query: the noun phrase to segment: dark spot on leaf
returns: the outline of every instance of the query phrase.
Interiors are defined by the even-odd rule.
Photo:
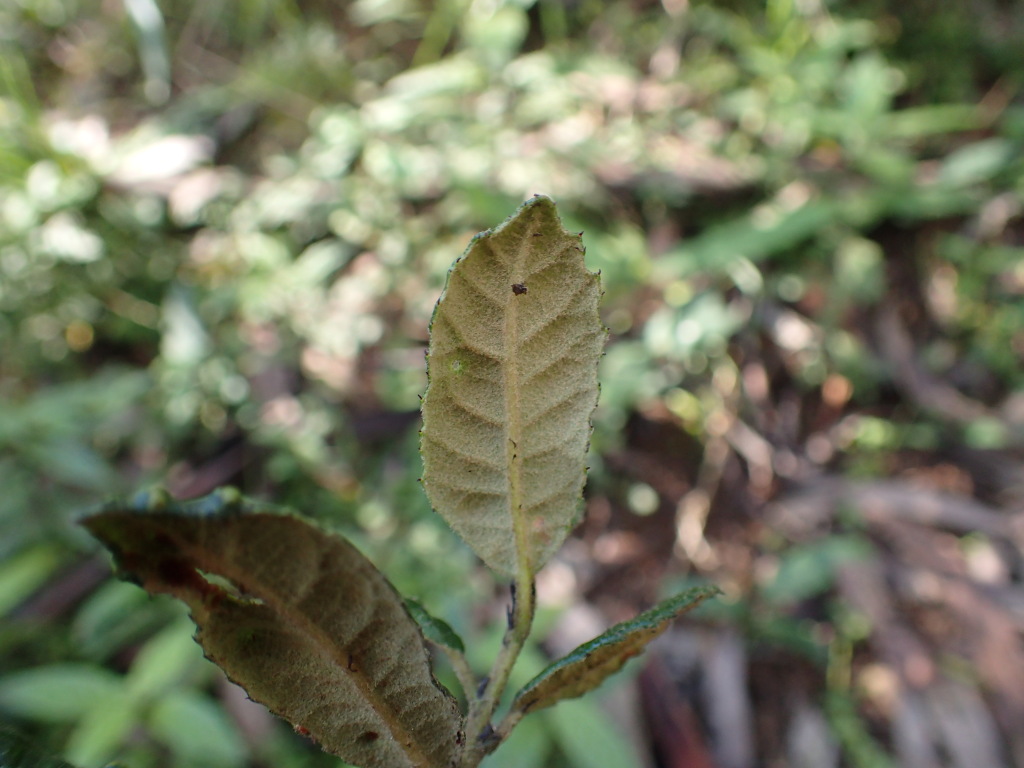
[[[160,560],[157,567],[157,576],[161,582],[172,588],[184,587],[203,592],[203,586],[210,587],[208,583],[198,575],[194,567],[184,560],[168,558]]]
[[[183,559],[170,557],[161,559],[156,566],[155,583],[146,580],[143,588],[164,592],[168,591],[185,590],[200,595],[209,603],[217,603],[224,595],[224,591],[203,578],[195,569],[194,565]],[[131,568],[135,571],[141,571],[141,568]]]
[[[359,738],[361,741],[370,743],[374,742],[379,739],[380,735],[374,731],[367,731],[362,734]]]
[[[512,285],[512,290],[515,295],[523,295],[527,293],[529,288],[524,284],[518,283]]]

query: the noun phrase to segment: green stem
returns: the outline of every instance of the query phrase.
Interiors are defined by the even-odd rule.
[[[506,686],[513,667],[530,633],[535,609],[535,586],[531,577],[522,574],[517,576],[509,625],[503,638],[502,646],[479,695],[470,705],[466,723],[467,744],[462,761],[462,768],[473,768],[501,742],[494,737],[491,721]]]
[[[476,687],[476,681],[475,676],[464,654],[452,648],[442,645],[436,645],[448,658],[454,673],[468,701],[474,695]]]

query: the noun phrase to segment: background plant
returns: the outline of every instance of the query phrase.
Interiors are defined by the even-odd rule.
[[[123,685],[141,654],[179,614],[111,583],[68,519],[98,498],[170,475],[173,494],[192,497],[226,482],[319,514],[345,529],[405,592],[416,591],[465,635],[486,624],[460,608],[488,595],[488,579],[461,577],[472,561],[431,519],[416,482],[414,429],[428,316],[452,253],[535,191],[553,195],[573,229],[586,230],[589,267],[602,269],[609,340],[595,434],[589,521],[556,570],[612,619],[652,602],[662,582],[697,573],[729,588],[736,610],[719,619],[741,637],[735,665],[757,734],[810,732],[848,761],[870,765],[869,733],[880,755],[972,744],[973,756],[1021,764],[1013,737],[1020,652],[1011,612],[1020,572],[1004,521],[1016,502],[1021,369],[1019,16],[995,1],[944,5],[739,3],[561,5],[556,3],[303,5],[124,4],[23,2],[1,8],[3,95],[0,134],[0,409],[2,670],[63,680],[63,664]],[[98,764],[120,743],[128,765],[192,764],[174,734],[199,731],[135,706],[131,725],[83,721],[84,708],[47,713],[6,692],[4,714],[84,764]],[[587,765],[586,736],[613,732],[555,708],[514,747],[537,763]],[[242,730],[230,714],[202,731],[235,748],[223,763],[311,764],[286,730]],[[206,665],[193,658],[166,683],[210,707],[235,701]],[[958,702],[985,725],[965,736],[927,701]],[[904,638],[939,676],[906,682]],[[783,739],[747,736],[758,756],[787,755]],[[916,743],[895,723],[942,723]],[[949,512],[937,522],[912,513],[922,498]],[[926,591],[921,572],[968,591]],[[807,674],[777,686],[780,661]],[[906,526],[947,561],[914,549]],[[947,627],[981,627],[957,637]]]

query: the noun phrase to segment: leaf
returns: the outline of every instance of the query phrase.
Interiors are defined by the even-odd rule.
[[[189,502],[170,502],[161,497],[144,495],[130,505],[114,504],[87,518],[83,524],[113,552],[120,571],[149,591],[171,594],[187,603],[199,628],[197,638],[209,657],[256,700],[310,733],[326,750],[365,768],[447,768],[458,758],[461,720],[455,700],[433,679],[421,632],[387,579],[348,542],[295,517],[258,510],[233,492],[221,492]]]
[[[783,252],[818,234],[839,217],[839,208],[834,202],[813,200],[791,211],[780,211],[777,218],[767,219],[751,214],[708,227],[699,235],[661,256],[653,267],[655,280],[671,280],[702,273],[723,274],[740,259],[747,259],[756,263]]]
[[[461,638],[447,622],[431,615],[421,603],[412,599],[405,599],[405,606],[409,613],[418,624],[425,638],[435,645],[463,654],[465,653],[465,647]]]
[[[157,699],[183,679],[200,664],[206,663],[191,636],[191,623],[182,617],[148,640],[135,656],[125,682],[128,690],[136,700]]]
[[[536,574],[579,521],[591,416],[598,397],[597,366],[606,334],[596,311],[600,293],[598,275],[585,269],[581,237],[564,232],[551,199],[537,195],[500,226],[477,236],[448,273],[447,284],[433,314],[428,355],[429,386],[424,396],[421,450],[424,462],[423,484],[432,505],[490,568],[506,576]]]
[[[629,621],[618,624],[593,640],[578,647],[566,656],[550,665],[519,691],[512,703],[511,711],[524,714],[549,707],[562,700],[578,697],[594,689],[623,666],[626,661],[642,652],[646,645],[665,631],[674,619],[694,608],[706,599],[720,593],[716,587],[701,586],[693,588],[667,600]]]
[[[139,702],[131,698],[126,691],[121,690],[93,701],[93,705],[76,724],[68,736],[63,755],[72,763],[89,768],[104,764],[128,743],[131,733],[136,729],[141,711]]]
[[[61,723],[77,720],[94,707],[96,701],[123,689],[123,677],[94,665],[82,663],[61,663],[18,671],[0,678],[0,709],[24,718],[49,723]]]
[[[5,615],[44,583],[61,565],[61,553],[57,547],[46,544],[40,544],[25,549],[13,556],[8,557],[0,567],[0,616]]]
[[[207,768],[227,768],[245,765],[247,753],[246,745],[236,725],[213,699],[192,690],[178,690],[170,692],[156,701],[149,715],[148,723],[150,732],[177,756],[179,764],[203,766]]]

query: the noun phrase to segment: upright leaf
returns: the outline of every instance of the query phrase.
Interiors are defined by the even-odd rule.
[[[255,511],[235,495],[219,493],[181,504],[144,498],[134,505],[112,505],[84,520],[85,526],[113,552],[120,571],[151,592],[166,592],[186,602],[199,629],[197,636],[206,653],[256,700],[308,732],[328,751],[365,768],[450,768],[458,759],[461,721],[455,701],[433,678],[421,632],[386,578],[348,542],[295,517]]]
[[[519,691],[512,704],[511,711],[522,715],[549,707],[562,700],[578,697],[594,689],[623,666],[626,661],[642,652],[646,645],[667,629],[671,622],[682,614],[694,608],[706,599],[720,593],[716,587],[696,587],[667,600],[629,621],[618,624],[593,640],[578,647],[566,656],[550,665]]]
[[[552,200],[539,196],[527,202],[501,226],[477,236],[451,270],[432,319],[428,355],[429,384],[423,403],[424,486],[434,508],[491,568],[504,575],[531,575],[544,565],[578,521],[591,416],[598,397],[597,365],[606,334],[597,314],[599,278],[584,267],[582,237],[564,231]]]

